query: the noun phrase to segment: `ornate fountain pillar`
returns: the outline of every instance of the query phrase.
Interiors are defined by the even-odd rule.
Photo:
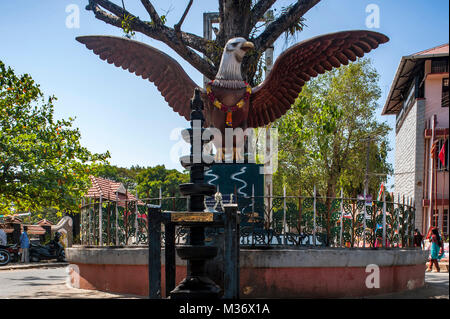
[[[223,298],[232,299],[239,299],[239,214],[237,204],[224,205],[222,212],[205,207],[205,196],[212,196],[216,191],[216,186],[205,182],[205,170],[213,161],[213,157],[206,154],[202,155],[203,145],[210,140],[202,140],[204,120],[202,112],[203,106],[199,90],[195,90],[195,94],[191,102],[191,128],[187,129],[182,132],[184,140],[191,144],[190,154],[181,158],[182,165],[190,171],[190,183],[180,185],[180,192],[189,198],[188,211],[161,211],[161,207],[157,205],[148,205],[149,227],[149,299],[161,299],[161,225],[164,224],[165,260],[165,296],[174,299],[216,299],[222,295],[222,289],[206,275],[206,262],[218,254],[218,247],[205,244],[205,227],[220,227],[224,229],[224,242],[218,244],[223,245],[223,277],[225,281],[223,285]],[[190,228],[187,244],[178,246],[176,250],[180,258],[187,261],[187,276],[175,287],[176,274],[175,255],[175,226]]]
[[[219,248],[212,246],[205,246],[205,224],[201,224],[189,226],[190,230],[188,244],[177,248],[177,252],[180,258],[187,260],[187,276],[175,289],[170,292],[171,299],[190,298],[219,298],[221,288],[205,275],[205,264],[208,259],[214,258],[217,254]],[[216,191],[216,186],[205,183],[204,172],[207,165],[204,160],[208,155],[202,156],[203,146],[206,141],[202,139],[204,119],[203,112],[203,103],[200,96],[200,91],[196,88],[194,97],[191,103],[191,128],[186,130],[183,135],[191,143],[190,155],[181,158],[181,162],[184,167],[190,170],[190,183],[180,185],[180,192],[185,196],[189,196],[189,213],[199,213],[204,212],[205,208],[204,201],[204,196],[212,196]],[[212,158],[208,158],[208,162],[212,163]]]

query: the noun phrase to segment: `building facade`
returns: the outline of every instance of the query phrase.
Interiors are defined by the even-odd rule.
[[[394,172],[395,194],[413,201],[416,208],[416,227],[425,234],[431,226],[438,226],[445,237],[449,235],[449,171],[449,153],[448,149],[449,119],[449,45],[446,44],[407,56],[402,57],[381,115],[396,115],[396,123],[395,128],[396,138],[395,161]]]

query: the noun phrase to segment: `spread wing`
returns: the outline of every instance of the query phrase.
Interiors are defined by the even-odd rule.
[[[173,110],[190,121],[190,101],[194,93],[194,89],[198,87],[182,68],[178,62],[166,54],[159,50],[143,43],[123,38],[110,36],[83,36],[75,38],[101,58],[109,63],[122,68],[154,83]]]
[[[260,127],[268,124],[285,114],[294,102],[305,83],[311,78],[330,70],[334,67],[339,67],[343,64],[347,65],[349,61],[353,61],[381,45],[390,39],[382,34],[376,32],[360,30],[362,31],[346,31],[319,36],[299,43],[288,49],[278,57],[267,79],[257,87],[253,89],[251,96],[250,107],[247,123],[249,127]]]

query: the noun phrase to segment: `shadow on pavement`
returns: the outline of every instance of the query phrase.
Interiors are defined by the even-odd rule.
[[[449,273],[426,273],[425,278],[425,283],[423,287],[408,291],[404,292],[394,293],[367,297],[364,299],[449,299]]]

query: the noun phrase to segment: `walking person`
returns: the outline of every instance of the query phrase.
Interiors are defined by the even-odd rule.
[[[426,271],[431,273],[433,264],[434,264],[436,268],[436,272],[440,272],[439,261],[443,256],[444,255],[443,244],[443,243],[438,231],[438,228],[434,227],[431,231],[431,236],[429,240],[430,240],[431,244],[431,252],[430,263],[429,267]]]
[[[416,228],[414,232],[414,237],[413,241],[414,243],[414,247],[417,247],[422,248],[423,241],[423,237],[425,237],[420,233],[419,229]]]
[[[24,225],[22,234],[21,234],[19,242],[20,242],[20,247],[22,251],[22,255],[21,260],[22,263],[29,263],[30,260],[29,255],[30,240],[29,240],[27,232],[27,226],[25,226]]]

